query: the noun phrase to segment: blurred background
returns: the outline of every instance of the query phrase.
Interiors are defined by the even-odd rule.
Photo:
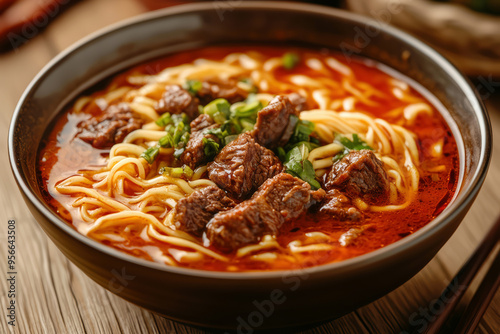
[[[366,16],[376,21],[397,26],[424,40],[444,54],[463,71],[471,76],[486,75],[500,76],[500,0],[330,0],[307,1],[308,2],[346,9]],[[18,48],[34,39],[42,31],[59,15],[63,15],[68,8],[86,0],[0,0],[0,49],[4,52]],[[105,2],[113,2],[117,4],[113,17],[126,17],[132,6],[135,12],[143,12],[196,1],[164,0],[136,0],[134,5],[129,1],[102,0]],[[243,0],[209,0],[218,8],[229,11]],[[92,16],[87,20],[94,20]]]

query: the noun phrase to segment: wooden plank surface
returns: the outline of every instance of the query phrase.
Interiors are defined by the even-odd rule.
[[[160,317],[124,301],[97,285],[66,259],[47,238],[32,217],[23,201],[11,174],[7,156],[7,137],[8,125],[15,106],[24,89],[40,69],[56,54],[82,37],[104,26],[145,11],[139,3],[133,0],[89,0],[77,3],[59,17],[33,41],[12,52],[0,55],[0,157],[0,268],[7,272],[7,221],[15,218],[17,230],[17,323],[15,327],[8,326],[6,315],[8,284],[5,278],[0,281],[0,303],[2,311],[0,318],[0,333],[209,333],[211,331],[184,325]],[[303,333],[397,333],[410,329],[411,323],[424,318],[417,313],[428,308],[471,253],[500,211],[500,146],[495,145],[492,164],[484,186],[472,208],[455,234],[432,261],[417,275],[398,289],[371,304],[332,322],[302,330]],[[476,333],[500,333],[500,294],[498,292],[478,328]],[[494,132],[500,131],[500,88],[485,100],[491,117]],[[454,317],[458,317],[465,306],[463,302]]]

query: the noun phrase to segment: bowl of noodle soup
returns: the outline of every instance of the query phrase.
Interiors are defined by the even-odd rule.
[[[491,132],[488,116],[472,89],[458,71],[434,50],[402,32],[339,10],[300,4],[246,2],[228,13],[209,4],[186,5],[150,13],[101,31],[66,50],[43,69],[26,90],[14,114],[9,135],[9,153],[14,174],[30,210],[49,237],[68,258],[101,286],[133,303],[178,321],[205,326],[243,330],[301,325],[336,318],[386,294],[416,274],[430,260],[453,233],[473,201],[485,177],[491,151]],[[371,31],[368,44],[360,40],[359,31]],[[116,280],[117,272],[127,279]]]

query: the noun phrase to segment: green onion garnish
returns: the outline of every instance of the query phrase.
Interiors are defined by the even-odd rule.
[[[186,179],[190,180],[194,174],[193,170],[188,166],[186,165],[181,166],[183,167],[164,167],[160,169],[159,173],[163,175],[174,177],[178,178],[184,176]]]
[[[173,139],[170,133],[167,133],[166,135],[159,139],[159,145],[164,148],[168,148],[176,146],[174,144],[174,143]]]
[[[170,113],[167,112],[163,114],[154,122],[159,126],[162,127],[168,126],[166,125],[171,124],[173,123]]]
[[[234,109],[231,116],[240,118],[245,117],[256,117],[259,110],[260,111],[263,107],[260,101],[257,100],[252,102],[244,104],[235,108]]]
[[[158,155],[160,150],[159,146],[155,146],[149,148],[141,154],[141,157],[145,159],[149,164],[152,164]]]
[[[290,52],[283,55],[282,59],[283,67],[288,70],[290,70],[294,68],[299,62],[300,60],[299,56],[295,53]]]
[[[183,88],[187,90],[190,94],[195,95],[199,92],[198,91],[202,89],[202,83],[198,80],[187,80]]]
[[[206,138],[206,137],[202,139],[202,142],[204,146],[204,151],[205,155],[208,159],[212,159],[214,157],[219,153],[219,149],[220,145],[212,139],[210,138]]]
[[[194,172],[189,166],[185,165],[184,164],[183,170],[184,168],[184,175],[187,179],[191,179],[193,177],[194,173]]]
[[[209,115],[217,124],[222,124],[229,118],[230,114],[230,105],[228,101],[224,99],[220,98],[213,101],[207,104],[204,108],[204,113]]]
[[[243,131],[249,131],[253,130],[255,123],[255,121],[249,118],[241,118],[240,121],[241,126],[243,129]]]

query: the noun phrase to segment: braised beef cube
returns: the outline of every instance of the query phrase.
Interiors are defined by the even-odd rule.
[[[212,163],[208,167],[209,178],[234,198],[239,199],[245,199],[265,181],[269,178],[281,172],[283,167],[279,159],[275,156],[273,152],[259,145],[255,141],[247,132],[240,135],[234,140],[223,148]]]
[[[276,234],[279,226],[283,224],[286,219],[264,201],[260,200],[252,201],[248,200],[243,202],[232,209],[218,214],[208,223],[206,231],[206,236],[212,246],[221,251],[228,253],[234,251],[243,246],[251,244],[258,243],[261,237],[266,234]]]
[[[180,199],[177,204],[174,210],[174,225],[176,228],[197,236],[201,237],[207,224],[213,216],[219,212],[225,211],[235,206],[234,201],[227,197],[224,191],[215,186],[209,186],[199,190],[197,190],[187,197]]]
[[[333,189],[328,192],[325,197],[321,207],[320,206],[319,212],[323,214],[327,215],[332,218],[342,221],[358,221],[362,216],[361,212],[357,208],[353,206],[351,200],[337,189]]]
[[[79,138],[97,148],[109,148],[117,143],[121,143],[128,134],[133,131],[141,128],[145,121],[138,115],[132,112],[128,104],[124,103],[121,103],[117,105],[112,105],[107,108],[101,116],[93,117],[85,121],[79,123],[77,126],[79,130],[77,136]]]
[[[253,175],[255,172],[255,162],[258,158],[257,148],[252,137],[247,134],[242,134],[223,148],[212,163],[208,167],[209,178],[221,188],[227,192],[233,197],[239,199],[243,199],[253,190]]]
[[[209,115],[205,114],[201,114],[190,123],[190,127],[192,132],[197,131],[201,131],[209,127],[210,126],[216,124],[213,120]]]
[[[202,104],[205,105],[214,100],[218,98],[222,98],[227,100],[231,104],[245,100],[248,96],[248,92],[238,87],[235,81],[230,82],[226,83],[219,83],[208,81],[203,81],[202,84],[202,88],[197,92],[197,96],[198,96]]]
[[[381,160],[379,160],[371,150],[362,150],[358,151],[352,151],[335,163],[326,178],[325,187],[329,190],[335,188],[345,192],[351,199],[360,198],[370,203],[382,203],[386,201],[389,193],[389,182]]]
[[[171,114],[179,114],[184,112],[191,120],[195,119],[199,114],[198,105],[199,107],[199,102],[197,98],[192,96],[189,92],[178,85],[169,85],[165,87],[165,91],[161,99],[157,103],[155,110],[160,114],[167,112]]]
[[[309,184],[286,173],[280,173],[262,184],[258,191],[248,200],[227,211],[218,213],[207,225],[206,235],[212,246],[224,252],[231,252],[245,245],[256,243],[266,234],[276,235],[282,225],[299,216],[311,205],[311,189]]]
[[[291,104],[295,107],[298,112],[300,112],[308,109],[307,100],[306,98],[301,95],[297,93],[292,93],[287,95],[288,99],[289,99]]]
[[[255,161],[255,169],[252,182],[254,190],[259,188],[265,181],[283,171],[283,167],[278,157],[271,151],[263,147],[256,143],[257,151],[259,153],[259,157]]]
[[[268,148],[273,148],[286,145],[292,135],[297,122],[299,113],[286,96],[276,96],[267,106],[258,112],[257,121],[251,135],[255,138],[256,142]],[[297,117],[291,117],[292,115]]]
[[[297,217],[303,212],[312,204],[311,199],[311,188],[308,183],[287,173],[280,173],[262,184],[258,191],[253,194],[252,199],[256,199],[259,198],[265,200],[272,208],[278,212],[287,220],[293,219]]]
[[[194,169],[204,163],[208,162],[210,157],[207,157],[205,153],[205,145],[203,142],[204,138],[213,140],[220,145],[220,139],[216,136],[211,134],[205,133],[206,130],[215,129],[221,126],[218,124],[214,124],[213,120],[206,114],[202,114],[190,123],[191,131],[190,138],[180,158],[183,163],[187,165],[192,169]]]

